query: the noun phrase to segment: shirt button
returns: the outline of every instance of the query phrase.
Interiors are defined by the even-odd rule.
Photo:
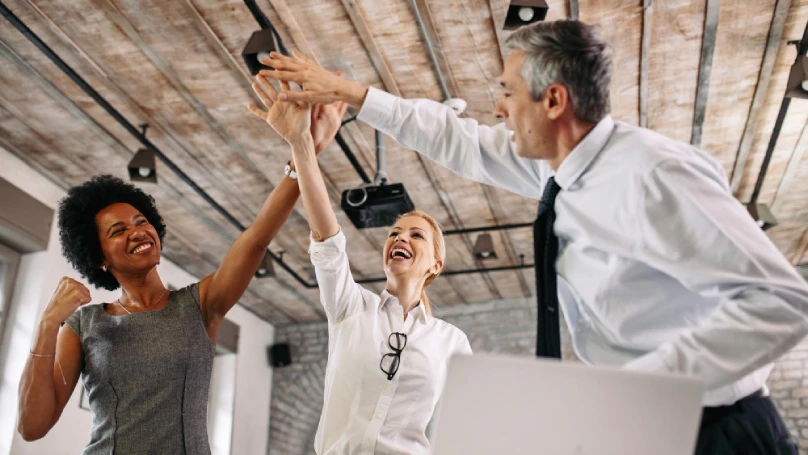
[[[388,385],[387,387],[386,385],[386,390],[387,392],[391,392],[393,391],[393,387],[392,385]]]
[[[375,417],[377,419],[382,419],[382,417],[383,417],[381,413],[377,413]]]

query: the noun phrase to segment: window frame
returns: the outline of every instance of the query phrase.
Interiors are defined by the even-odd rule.
[[[4,340],[6,321],[12,300],[15,284],[19,269],[21,254],[4,243],[0,241],[0,261],[3,265],[0,269],[0,340]]]

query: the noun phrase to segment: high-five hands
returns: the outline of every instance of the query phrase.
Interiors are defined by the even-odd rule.
[[[275,69],[273,70],[261,70],[259,74],[267,78],[284,82],[294,82],[304,88],[300,91],[288,92],[281,93],[279,99],[283,101],[290,101],[327,104],[339,101],[345,102],[355,107],[360,108],[367,93],[367,88],[355,81],[345,79],[340,75],[326,70],[318,64],[297,51],[293,51],[293,57],[285,56],[276,52],[271,52],[270,57],[260,60],[266,65]]]

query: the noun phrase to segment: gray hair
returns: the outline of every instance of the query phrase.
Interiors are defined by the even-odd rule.
[[[521,75],[528,85],[531,97],[538,102],[545,90],[552,84],[561,84],[567,89],[574,113],[581,121],[598,122],[610,112],[610,95],[609,88],[613,71],[613,52],[610,45],[591,26],[575,20],[563,20],[561,21],[539,22],[521,28],[508,37],[506,44],[507,50],[518,50],[526,54],[521,69]]]

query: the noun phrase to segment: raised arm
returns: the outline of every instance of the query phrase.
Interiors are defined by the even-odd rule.
[[[312,232],[312,242],[310,252],[317,276],[323,306],[331,323],[338,322],[348,315],[364,308],[364,291],[353,279],[345,250],[345,237],[341,232],[327,193],[324,181],[315,156],[314,141],[309,133],[306,122],[309,117],[306,112],[308,108],[305,103],[277,101],[278,94],[268,82],[263,82],[269,98],[263,101],[272,107],[265,117],[267,122],[290,144],[297,169],[299,185],[304,205]],[[282,93],[290,93],[288,83],[282,82]],[[344,104],[338,102],[337,108],[344,111]],[[272,115],[272,111],[277,111],[277,115]]]
[[[81,346],[79,337],[72,326],[59,326],[81,306],[91,301],[89,290],[79,282],[67,277],[62,277],[38,323],[27,362],[24,368],[19,388],[18,418],[17,429],[24,440],[29,441],[43,438],[57,422],[78,381],[81,368]]]
[[[472,118],[461,118],[449,107],[430,99],[403,99],[370,87],[358,117],[362,121],[396,139],[399,143],[428,157],[461,177],[501,188],[530,198],[541,199],[541,182],[550,172],[549,166],[543,161],[525,159],[516,154],[510,131],[501,123],[493,127],[482,125]]]
[[[310,131],[312,112],[309,104],[302,102],[278,102],[278,92],[263,76],[259,76],[261,87],[266,93],[260,92],[261,99],[269,109],[267,112],[251,108],[256,115],[263,118],[291,146],[298,179],[299,186],[314,238],[321,241],[335,235],[340,229],[317,163],[315,147],[315,142]],[[287,82],[281,82],[282,94],[291,91]],[[344,112],[344,103],[337,103],[336,109]]]
[[[200,281],[200,301],[209,331],[214,337],[219,322],[243,294],[264,256],[269,245],[290,215],[300,194],[297,182],[289,177],[284,176],[266,200],[255,220],[236,240],[226,255],[217,271]],[[313,157],[331,141],[339,129],[344,108],[341,103],[337,105],[317,106],[314,112],[305,107],[306,116],[305,123],[306,135],[312,144],[312,153]],[[283,105],[274,106],[268,96],[258,84],[253,84],[253,88],[269,107],[269,111],[262,111],[253,105],[249,106],[251,111],[268,122],[275,118],[285,117]],[[266,80],[258,79],[266,87],[272,87]],[[314,150],[315,144],[318,150]]]
[[[280,94],[280,99],[313,102],[344,101],[361,110],[358,118],[373,127],[395,138],[399,143],[428,157],[462,177],[502,188],[535,199],[540,199],[541,181],[550,174],[549,166],[543,161],[525,159],[516,154],[510,131],[502,124],[492,127],[479,124],[476,120],[458,117],[452,109],[440,103],[426,99],[408,100],[338,77],[296,52],[296,59],[272,53],[271,59],[263,61],[277,70],[262,70],[268,78],[295,82],[303,86],[306,90]]]

